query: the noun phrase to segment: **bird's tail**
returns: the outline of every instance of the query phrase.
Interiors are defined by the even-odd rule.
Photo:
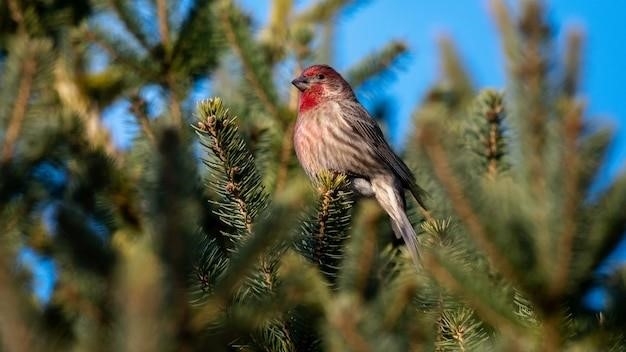
[[[390,214],[389,213],[393,231],[398,238],[402,238],[416,267],[420,267],[420,259],[418,249],[417,240],[417,236],[415,231],[413,227],[405,213],[401,212],[402,213]]]
[[[414,263],[418,268],[420,262],[418,253],[416,233],[413,228],[406,214],[404,207],[403,188],[394,186],[388,179],[372,179],[371,183],[374,194],[381,207],[386,211],[390,218],[393,230],[396,236],[403,239]]]

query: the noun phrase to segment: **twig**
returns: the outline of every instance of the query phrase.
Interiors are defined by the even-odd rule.
[[[289,161],[291,158],[293,147],[293,143],[292,139],[294,124],[290,123],[286,129],[283,135],[280,152],[279,161],[275,185],[275,192],[279,192],[284,189],[287,180],[289,165]]]
[[[282,191],[287,180],[289,165],[289,161],[291,158],[293,147],[293,133],[294,123],[290,121],[284,132],[280,151],[278,168],[274,191],[276,193]],[[288,105],[289,111],[296,111],[298,106],[298,92],[294,89],[290,90]],[[298,74],[302,69],[302,65],[298,63],[295,69],[294,75]]]
[[[176,80],[173,76],[172,72],[168,72],[166,77],[167,87],[169,88],[170,104],[170,108],[171,114],[174,124],[178,127],[182,126],[183,119],[182,114],[182,110],[181,106],[180,101],[176,92],[176,83],[175,85]]]
[[[232,12],[230,5],[222,10],[220,18],[224,26],[226,38],[233,48],[235,52],[240,59],[242,63],[244,71],[244,76],[248,82],[249,82],[264,106],[266,111],[277,118],[280,118],[279,110],[275,103],[273,102],[260,82],[260,78],[256,74],[253,68],[253,64],[250,60],[249,56],[245,54],[238,39],[230,19]]]
[[[574,102],[569,102],[574,105],[565,114],[562,123],[564,142],[562,160],[562,170],[568,170],[563,178],[563,212],[562,216],[563,226],[556,248],[556,267],[554,271],[554,276],[550,286],[549,293],[554,296],[562,293],[567,286],[572,254],[572,249],[577,226],[576,221],[576,212],[579,206],[581,196],[579,187],[580,169],[580,162],[577,145],[577,138],[582,127],[581,122],[581,108]]]
[[[21,9],[17,1],[15,0],[8,0],[8,2],[7,2],[11,18],[11,19],[17,23],[20,31],[23,32],[24,30],[23,21],[24,23],[24,17]]]
[[[121,2],[118,0],[109,0],[108,3],[109,5],[121,20],[125,28],[124,29],[133,36],[142,47],[145,50],[149,52],[151,47],[150,43],[147,40],[141,31],[140,28],[136,28],[136,26],[128,16],[124,9],[121,8]]]
[[[2,319],[0,319],[0,340],[2,349],[7,351],[24,352],[33,351],[33,333],[30,327],[33,325],[25,321],[24,312],[20,309],[22,305],[20,301],[20,293],[16,291],[15,280],[11,275],[6,264],[7,257],[3,255],[0,259],[0,310],[2,313]]]
[[[111,61],[118,61],[130,67],[134,70],[138,72],[142,72],[145,74],[149,74],[149,71],[146,70],[144,66],[139,65],[129,60],[119,54],[118,50],[114,47],[96,31],[90,30],[86,30],[84,35],[88,40],[93,42],[106,52],[106,54],[110,57]]]
[[[16,143],[21,131],[30,97],[35,74],[37,69],[37,62],[31,51],[22,63],[18,93],[13,108],[6,132],[1,154],[0,159],[2,163],[8,162],[13,156]]]
[[[131,97],[131,103],[130,107],[131,111],[134,115],[139,123],[139,124],[147,139],[153,144],[155,143],[155,136],[153,131],[150,125],[149,119],[146,113],[145,108],[146,103],[143,99],[136,95]]]
[[[336,312],[332,315],[334,319],[330,319],[331,324],[335,326],[337,330],[344,339],[346,345],[351,346],[350,351],[367,352],[371,351],[370,345],[358,330],[356,322],[354,320],[354,314],[360,310],[356,307],[351,308],[357,308],[352,311],[345,311],[345,307],[341,312]]]
[[[159,28],[159,33],[161,38],[161,42],[164,48],[167,48],[169,45],[169,28],[168,19],[167,4],[165,0],[156,0],[157,9],[157,13]]]

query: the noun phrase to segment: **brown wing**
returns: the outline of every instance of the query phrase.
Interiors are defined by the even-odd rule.
[[[426,196],[426,191],[417,185],[412,172],[408,167],[393,151],[385,139],[381,130],[376,122],[361,105],[357,103],[353,108],[359,110],[358,114],[352,115],[357,117],[348,118],[351,125],[356,133],[368,141],[370,145],[374,146],[373,150],[379,158],[391,168],[396,176],[401,180],[402,185],[410,190],[416,200],[422,207],[426,209],[422,199]]]

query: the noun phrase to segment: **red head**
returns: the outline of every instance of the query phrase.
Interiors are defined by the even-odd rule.
[[[302,92],[300,103],[300,111],[308,110],[323,101],[344,98],[353,98],[354,94],[350,86],[340,74],[331,67],[327,65],[314,65],[305,69],[302,74],[291,82],[294,86]]]

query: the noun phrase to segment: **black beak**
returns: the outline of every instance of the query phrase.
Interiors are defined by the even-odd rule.
[[[310,86],[309,85],[308,78],[301,76],[297,78],[291,81],[291,82],[298,90],[303,91]]]

